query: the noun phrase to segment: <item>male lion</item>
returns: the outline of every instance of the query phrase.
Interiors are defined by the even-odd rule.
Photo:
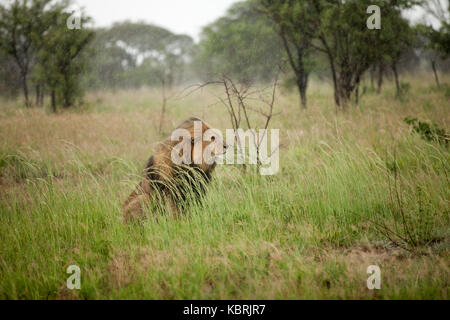
[[[152,202],[163,201],[170,211],[177,213],[183,208],[192,195],[198,200],[205,192],[205,188],[210,179],[216,164],[216,157],[224,153],[227,147],[224,143],[220,132],[211,128],[207,123],[195,117],[191,117],[176,128],[173,133],[157,146],[154,155],[150,157],[145,168],[145,176],[123,205],[122,211],[126,222],[132,221],[138,218],[144,218],[144,207]]]

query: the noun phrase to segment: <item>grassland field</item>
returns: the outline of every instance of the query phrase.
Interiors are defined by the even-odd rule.
[[[358,105],[336,113],[331,85],[317,80],[312,82],[308,92],[308,110],[300,110],[297,92],[281,88],[278,93],[271,127],[280,129],[280,171],[272,176],[260,176],[250,165],[245,172],[237,165],[219,165],[202,204],[193,204],[181,218],[152,212],[142,225],[127,225],[122,222],[121,205],[138,182],[146,161],[159,141],[182,121],[191,116],[198,116],[220,129],[230,128],[229,117],[223,105],[216,103],[220,88],[207,88],[169,99],[162,134],[158,133],[161,103],[160,89],[152,88],[89,92],[82,108],[52,114],[45,108],[23,108],[18,100],[0,100],[0,299],[448,299],[450,279],[450,155],[448,146],[425,139],[403,120],[409,116],[432,123],[450,133],[450,78],[443,76],[441,88],[437,88],[430,74],[404,76],[402,80],[411,86],[401,99],[396,98],[393,83],[387,83],[380,95],[369,89],[362,96]],[[66,285],[68,265],[79,265],[81,272],[81,290],[69,290]],[[367,289],[368,265],[379,265],[381,272],[381,290]]]

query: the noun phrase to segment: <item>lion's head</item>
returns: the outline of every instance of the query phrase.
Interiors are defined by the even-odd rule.
[[[199,168],[206,172],[211,171],[215,166],[217,158],[225,153],[227,146],[224,142],[220,131],[211,127],[211,126],[199,118],[191,117],[178,126],[171,134],[164,143],[167,149],[170,153],[171,160],[174,165],[186,165]]]

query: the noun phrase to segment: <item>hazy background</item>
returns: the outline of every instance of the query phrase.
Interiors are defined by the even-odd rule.
[[[184,33],[189,35],[198,41],[200,33],[202,28],[224,14],[229,7],[240,0],[167,0],[163,1],[155,0],[127,0],[129,1],[115,0],[111,1],[105,0],[76,0],[73,7],[79,9],[84,9],[94,20],[94,25],[98,27],[105,27],[110,26],[115,22],[129,20],[134,22],[139,21],[143,21],[162,26],[176,33]],[[426,14],[420,6],[416,6],[412,9],[405,11],[404,15],[413,22],[426,22],[431,23],[435,26],[439,26],[439,21],[431,16]],[[444,4],[448,0],[441,0]]]
[[[185,33],[192,37],[198,42],[199,36],[202,28],[224,14],[231,4],[240,0],[167,0],[163,1],[153,0],[132,0],[126,1],[116,0],[112,1],[104,0],[76,0],[74,8],[84,8],[87,14],[93,17],[95,26],[102,27],[106,27],[111,25],[115,22],[130,20],[134,22],[143,21],[164,27],[175,33]]]

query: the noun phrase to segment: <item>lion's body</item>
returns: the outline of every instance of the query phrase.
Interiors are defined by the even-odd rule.
[[[207,164],[204,160],[197,164],[175,164],[172,160],[171,153],[175,145],[180,142],[174,141],[169,137],[158,145],[153,156],[150,157],[145,168],[145,176],[123,205],[122,210],[126,221],[131,221],[136,219],[145,217],[144,208],[152,201],[158,200],[163,201],[170,211],[179,212],[184,206],[186,200],[193,194],[198,200],[206,191],[206,186],[209,182],[216,163]],[[192,137],[199,136],[203,147],[213,142],[203,140],[203,133],[207,130],[211,129],[209,125],[197,118],[191,118],[183,123],[176,129],[183,129],[188,130]],[[194,121],[201,121],[201,132],[194,132]],[[192,155],[195,148],[193,143],[192,148]],[[220,142],[224,148],[223,142]]]

